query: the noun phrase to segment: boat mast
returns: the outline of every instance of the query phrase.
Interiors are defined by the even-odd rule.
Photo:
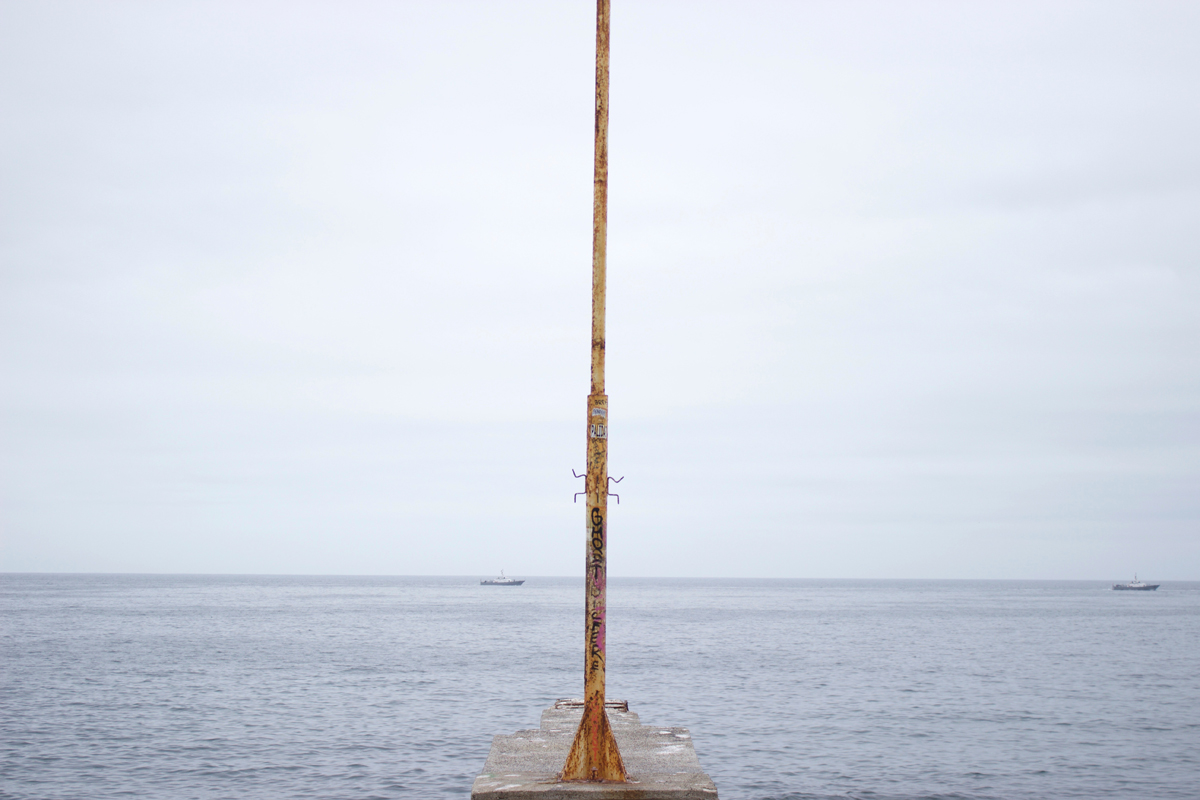
[[[580,723],[561,775],[563,780],[604,781],[626,782],[626,772],[605,711],[606,550],[608,477],[607,471],[608,403],[604,382],[605,356],[605,300],[606,278],[608,93],[609,65],[609,0],[597,0],[595,127],[594,169],[591,388],[587,401],[586,547],[585,598],[585,682],[584,707]]]

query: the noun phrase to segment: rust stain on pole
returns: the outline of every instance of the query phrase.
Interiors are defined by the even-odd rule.
[[[608,93],[609,61],[609,0],[597,0],[595,143],[593,224],[593,288],[591,362],[591,389],[587,402],[587,491],[585,609],[585,692],[582,718],[561,775],[563,780],[625,782],[628,777],[605,711],[606,551],[608,478],[607,451],[609,423],[607,397],[604,384],[605,354],[605,300],[606,278]]]

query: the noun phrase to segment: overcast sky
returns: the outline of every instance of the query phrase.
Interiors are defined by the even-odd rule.
[[[1200,3],[613,2],[608,353],[612,475],[626,475],[610,524],[611,575],[921,578],[1200,579]],[[0,20],[0,571],[582,575],[585,525],[570,470],[584,468],[589,326],[594,9],[593,2],[57,3],[3,1]]]

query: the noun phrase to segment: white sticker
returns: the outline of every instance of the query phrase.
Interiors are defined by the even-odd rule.
[[[597,407],[592,409],[591,414],[593,416],[607,417],[607,411],[603,408]]]

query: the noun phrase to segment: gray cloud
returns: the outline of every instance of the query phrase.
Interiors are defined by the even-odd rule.
[[[932,577],[1196,578],[1200,573],[1200,315],[1200,191],[1197,11],[1193,4],[638,4],[614,8],[610,242],[609,391],[614,412],[613,471],[629,475],[613,523],[614,574]],[[0,443],[0,570],[197,571],[574,574],[583,562],[570,468],[581,466],[589,301],[593,8],[591,4],[6,4],[0,24]]]

